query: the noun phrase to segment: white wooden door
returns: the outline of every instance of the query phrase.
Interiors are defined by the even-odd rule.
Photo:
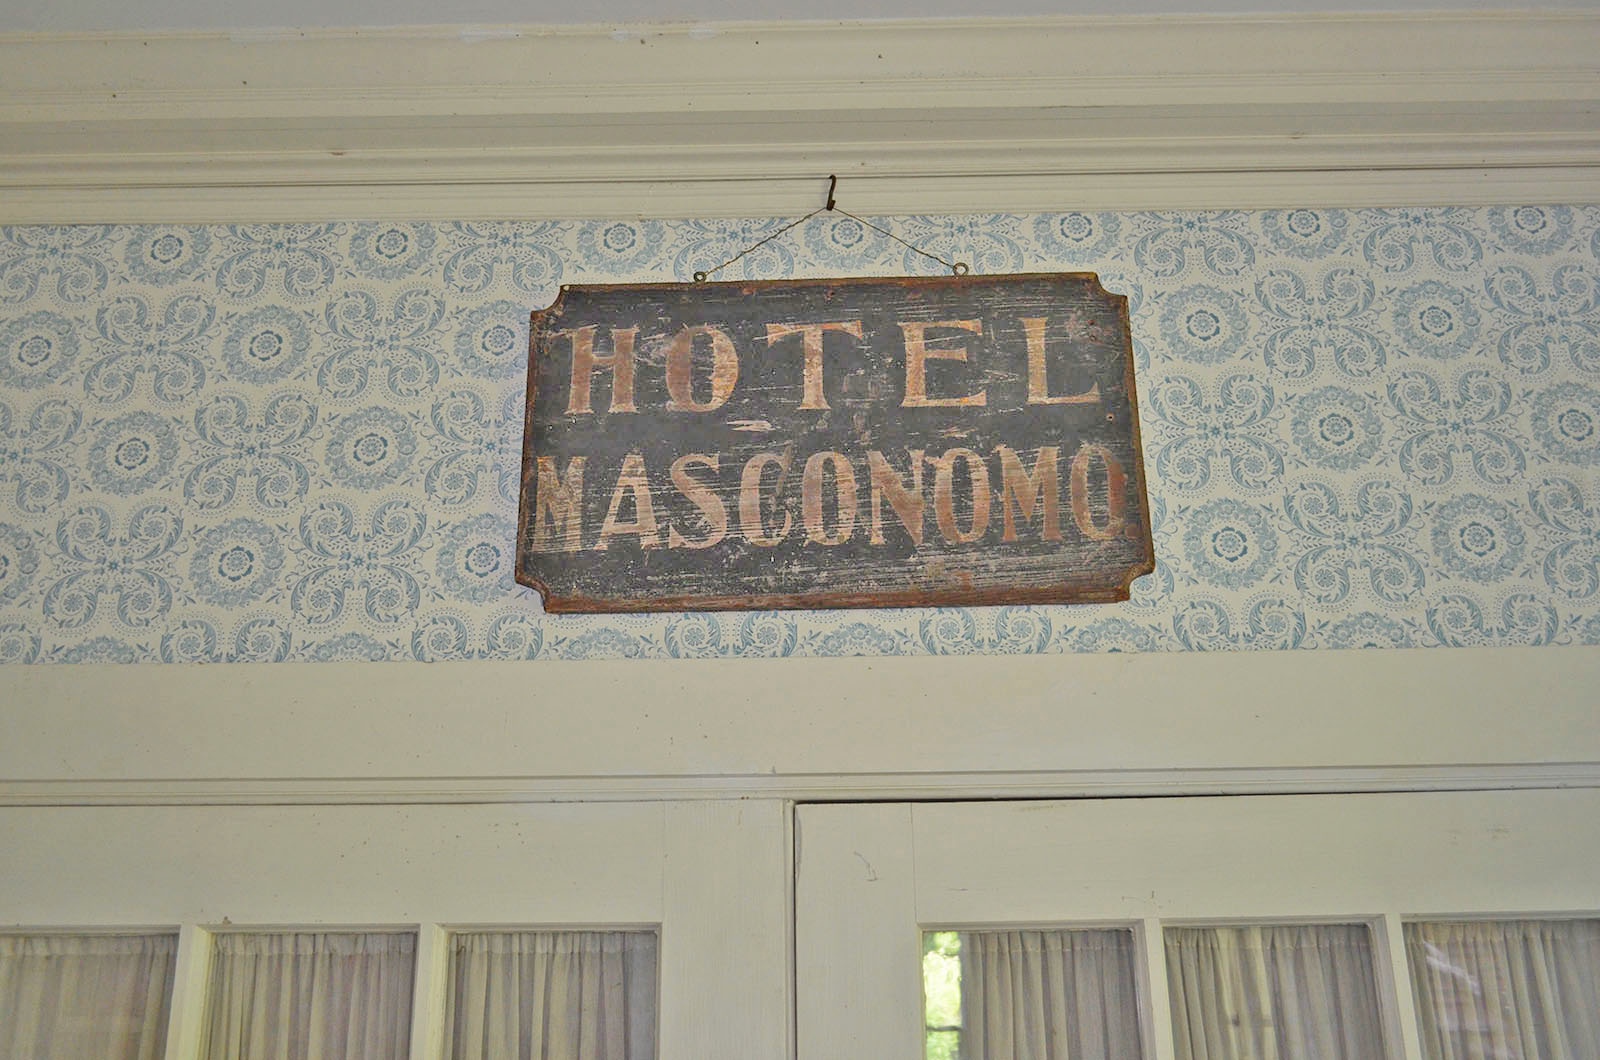
[[[708,802],[460,805],[39,807],[0,809],[0,927],[12,929],[178,929],[180,938],[167,1060],[191,1060],[199,1054],[210,934],[228,928],[397,928],[418,931],[411,1057],[432,1060],[442,1055],[447,933],[454,928],[644,928],[659,931],[658,1060],[785,1060],[789,1053],[789,805],[776,799]]]
[[[1420,1060],[1418,1036],[1400,929],[1408,918],[1600,913],[1600,791],[1589,789],[1481,792],[801,806],[797,818],[797,1060],[915,1060],[923,1056],[922,934],[926,929],[1098,924],[1132,927],[1142,959],[1138,983],[1145,1057],[1167,1060],[1174,1056],[1162,930],[1173,923],[1333,921],[1369,923],[1389,1057]]]

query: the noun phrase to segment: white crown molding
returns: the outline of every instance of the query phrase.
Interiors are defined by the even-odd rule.
[[[820,177],[838,172],[849,209],[874,213],[1046,209],[1600,201],[1600,13],[1571,12],[1286,17],[1085,18],[624,28],[476,28],[294,33],[0,36],[0,222],[362,218],[793,215],[820,200]]]

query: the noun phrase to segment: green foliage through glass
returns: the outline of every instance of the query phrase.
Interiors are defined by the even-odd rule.
[[[925,1009],[925,1060],[961,1060],[961,1000],[960,933],[953,931],[930,931],[923,935],[923,974]]]

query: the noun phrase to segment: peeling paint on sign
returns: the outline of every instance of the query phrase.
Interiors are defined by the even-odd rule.
[[[1026,275],[563,287],[554,305],[532,315],[517,568],[517,580],[539,590],[550,613],[1096,602],[1126,600],[1131,580],[1154,569],[1126,300],[1103,290],[1094,274]]]

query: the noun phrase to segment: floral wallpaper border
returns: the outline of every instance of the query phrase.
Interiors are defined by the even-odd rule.
[[[776,230],[782,220],[0,228],[0,663],[680,657],[1600,644],[1600,207],[1463,209],[929,216],[880,219],[910,241],[984,272],[1090,269],[1131,302],[1158,565],[1125,605],[548,618],[510,576],[528,311],[550,303],[560,283],[685,279]],[[825,217],[757,250],[728,271],[747,277],[924,273],[937,267],[846,217]]]

